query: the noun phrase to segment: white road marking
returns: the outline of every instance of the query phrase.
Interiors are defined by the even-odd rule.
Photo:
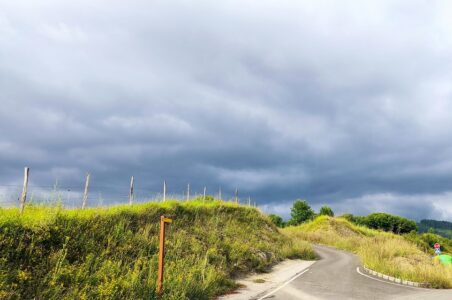
[[[270,296],[275,293],[279,290],[286,286],[297,278],[304,274],[305,272],[309,271],[309,268],[296,275],[292,278],[286,282],[282,285],[277,288],[269,293],[258,299],[256,300],[262,300]]]
[[[368,278],[378,281],[388,284],[396,285],[396,286],[409,288],[413,289],[417,289],[426,290],[426,288],[422,288],[411,286],[395,283],[394,283],[387,281],[376,278],[363,273],[359,270],[359,267],[356,268],[358,269],[356,269],[359,274]]]

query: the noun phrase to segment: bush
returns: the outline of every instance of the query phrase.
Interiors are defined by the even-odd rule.
[[[416,222],[399,216],[392,215],[385,213],[374,213],[367,216],[355,216],[352,214],[349,213],[339,216],[355,224],[365,226],[369,228],[382,230],[399,234],[409,233],[409,232],[418,230]]]
[[[356,222],[354,215],[350,213],[345,213],[347,214],[344,214],[338,217],[341,218],[346,219],[348,221],[353,223],[357,223]]]
[[[366,226],[373,229],[379,229],[384,231],[391,232],[398,234],[408,233],[412,231],[417,231],[417,227],[416,222],[405,218],[385,213],[374,213],[367,216],[363,217],[356,216],[352,217],[353,222],[357,223],[357,224]]]
[[[334,212],[333,211],[329,206],[325,205],[320,208],[319,215],[324,215],[333,217],[334,216]]]
[[[281,228],[285,226],[285,222],[283,220],[280,216],[273,214],[272,214],[268,215],[268,216],[273,223],[278,227]]]

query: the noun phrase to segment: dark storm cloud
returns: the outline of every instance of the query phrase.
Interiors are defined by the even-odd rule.
[[[26,164],[32,168],[32,182],[36,185],[50,185],[57,179],[65,186],[82,186],[84,173],[89,170],[98,186],[109,187],[105,192],[112,203],[115,194],[126,189],[130,175],[134,175],[143,192],[158,192],[165,178],[175,193],[180,193],[189,181],[198,192],[205,185],[215,193],[220,186],[230,193],[238,185],[242,196],[250,195],[264,205],[264,209],[287,215],[291,200],[306,197],[315,207],[328,203],[338,211],[358,213],[381,210],[416,218],[429,217],[452,219],[452,209],[449,204],[452,176],[451,110],[452,106],[452,20],[450,5],[447,1],[369,1],[361,5],[353,1],[337,4],[333,1],[259,1],[189,2],[181,1],[79,1],[67,4],[48,0],[32,4],[21,1],[0,4],[0,142],[1,184],[8,185],[20,183],[21,169]]]

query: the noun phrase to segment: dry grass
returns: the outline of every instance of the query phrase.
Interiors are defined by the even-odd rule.
[[[412,281],[430,283],[433,288],[452,288],[452,268],[440,264],[432,259],[430,255],[424,252],[417,246],[413,243],[398,235],[393,234],[370,229],[352,224],[345,219],[322,216],[308,223],[295,227],[289,227],[284,229],[285,234],[297,240],[306,240],[314,243],[327,245],[356,253],[364,264],[372,269],[385,274]]]

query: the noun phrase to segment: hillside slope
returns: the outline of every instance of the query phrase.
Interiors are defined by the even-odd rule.
[[[314,243],[328,245],[356,253],[360,258],[363,264],[372,269],[385,274],[412,281],[427,283],[436,288],[452,288],[452,268],[441,265],[433,260],[431,254],[425,252],[424,242],[419,235],[414,236],[411,234],[405,237],[391,233],[379,231],[356,225],[342,218],[336,218],[321,216],[310,222],[294,227],[289,227],[284,229],[285,233],[294,239],[302,240],[306,240]]]
[[[206,204],[194,201],[183,203],[172,201],[162,204],[152,203],[101,209],[71,210],[43,207],[27,207],[24,217],[20,217],[16,209],[0,209],[0,299],[155,299],[158,258],[158,238],[160,214],[172,216],[175,221],[168,227],[166,248],[165,291],[162,299],[209,299],[234,287],[233,276],[242,272],[261,271],[286,257],[297,257],[310,258],[314,256],[312,249],[306,242],[292,243],[290,239],[281,234],[271,222],[256,209],[216,201]]]

